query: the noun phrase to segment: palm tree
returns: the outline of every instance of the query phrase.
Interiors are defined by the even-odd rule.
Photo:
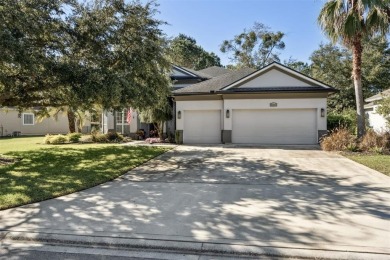
[[[358,137],[362,137],[365,133],[365,121],[362,86],[362,71],[361,67],[362,63],[363,40],[378,34],[385,36],[389,31],[389,26],[390,20],[389,13],[390,9],[389,4],[389,0],[329,0],[322,9],[318,18],[320,26],[327,36],[331,39],[333,43],[341,43],[351,50],[353,55],[353,66],[352,75],[355,89],[355,93],[357,112],[357,119]]]

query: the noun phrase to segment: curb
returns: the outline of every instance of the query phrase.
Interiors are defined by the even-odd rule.
[[[156,251],[170,253],[183,253],[204,255],[244,257],[251,258],[257,258],[261,256],[276,257],[285,257],[307,259],[354,259],[358,260],[363,259],[376,259],[374,260],[390,259],[390,254],[386,253],[357,251],[349,250],[333,250],[310,248],[276,247],[272,246],[262,246],[222,243],[185,241],[177,240],[166,240],[156,239],[134,238],[101,237],[93,236],[62,234],[38,233],[30,233],[10,231],[3,234],[2,242],[37,242],[54,246],[64,246],[107,249],[126,250],[135,250]]]

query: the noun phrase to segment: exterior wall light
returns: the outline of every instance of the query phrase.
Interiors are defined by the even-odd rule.
[[[323,108],[322,107],[320,113],[321,117],[325,117],[325,109]]]
[[[181,119],[181,111],[178,111],[177,118],[180,119]]]
[[[228,108],[226,111],[226,118],[230,118],[230,111]]]

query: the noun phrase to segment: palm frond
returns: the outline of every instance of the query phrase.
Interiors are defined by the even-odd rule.
[[[390,20],[389,15],[389,2],[382,0],[328,0],[321,10],[318,18],[318,22],[325,35],[334,43],[341,42],[348,46],[356,36],[364,38],[377,34],[386,35],[389,31],[389,24]]]
[[[390,32],[389,19],[388,13],[387,13],[385,9],[374,7],[368,12],[366,20],[366,25],[367,31],[370,35],[375,33],[378,32],[382,35],[385,35]]]

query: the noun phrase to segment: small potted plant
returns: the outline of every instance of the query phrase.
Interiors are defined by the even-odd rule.
[[[136,135],[137,135],[139,140],[143,140],[145,137],[145,133],[143,129],[139,129],[136,133]]]

